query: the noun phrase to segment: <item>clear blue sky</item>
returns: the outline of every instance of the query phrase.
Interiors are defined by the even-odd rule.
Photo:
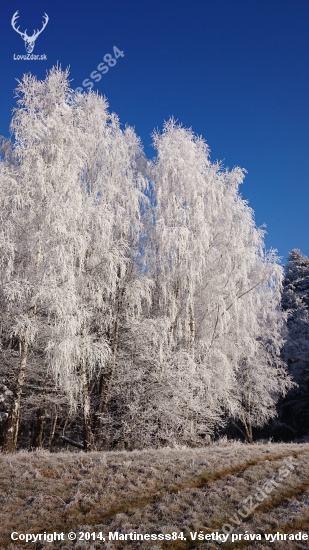
[[[258,225],[267,224],[266,246],[276,248],[283,259],[292,248],[300,248],[304,254],[309,255],[308,223],[309,215],[309,0],[120,0],[112,2],[101,0],[3,0],[0,9],[1,47],[0,134],[8,136],[11,111],[15,104],[13,90],[24,72],[31,72],[43,79],[48,69],[59,61],[64,69],[69,65],[73,88],[80,86],[115,45],[126,54],[93,87],[108,98],[111,110],[118,114],[122,123],[134,126],[143,143],[147,157],[154,156],[150,135],[154,128],[159,128],[171,115],[206,139],[210,147],[212,160],[221,160],[230,168],[236,165],[246,168],[248,173],[241,189],[243,196],[254,210]],[[15,10],[19,10],[20,30],[28,29],[28,34],[41,26],[44,11],[49,15],[49,23],[37,40],[34,54],[47,54],[47,61],[13,61],[13,54],[25,54],[22,38],[12,28],[10,22]]]

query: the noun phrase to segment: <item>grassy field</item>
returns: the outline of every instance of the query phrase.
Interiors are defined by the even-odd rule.
[[[123,548],[167,549],[214,548],[230,549],[235,548],[300,550],[309,547],[309,540],[293,540],[266,542],[264,534],[284,533],[288,534],[309,533],[309,444],[261,444],[247,445],[237,442],[223,442],[202,448],[171,448],[130,452],[57,453],[53,454],[42,451],[30,453],[20,452],[13,455],[1,454],[0,485],[0,528],[1,548],[62,549],[101,549],[111,550]],[[109,532],[119,532],[119,538],[130,531],[142,534],[166,534],[183,532],[185,539],[137,541],[109,540]],[[63,541],[39,541],[26,543],[21,540],[12,541],[9,536],[13,531],[19,534],[66,533]],[[226,542],[192,539],[200,531],[202,535],[229,534]],[[105,541],[79,540],[79,532],[103,533]],[[261,540],[250,542],[239,535],[260,535]],[[77,541],[68,541],[66,535],[72,531],[77,532]]]

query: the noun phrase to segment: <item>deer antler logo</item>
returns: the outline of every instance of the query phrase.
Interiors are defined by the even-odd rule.
[[[27,33],[27,28],[24,33],[19,30],[19,25],[16,29],[16,20],[18,19],[19,15],[18,16],[18,11],[16,11],[13,16],[11,22],[11,24],[14,30],[19,34],[20,34],[25,43],[25,47],[28,54],[30,54],[34,51],[35,42],[40,33],[44,30],[49,20],[49,16],[45,13],[44,15],[43,26],[41,30],[34,31],[32,35],[33,36],[28,36]]]

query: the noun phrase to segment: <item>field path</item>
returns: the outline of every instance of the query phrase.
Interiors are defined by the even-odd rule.
[[[309,532],[309,444],[261,444],[247,445],[232,441],[195,449],[166,449],[128,452],[56,453],[51,454],[44,451],[30,453],[22,452],[11,455],[0,455],[0,532],[1,548],[32,548],[36,550],[63,548],[115,550],[119,548],[171,549],[184,550],[191,548],[227,549],[238,548],[302,550],[309,546],[309,542],[288,541],[268,543],[264,540],[260,543],[237,540],[231,543],[231,537],[221,546],[211,541],[204,542],[191,540],[190,532],[210,533],[215,531],[238,534],[247,532],[256,534]],[[34,543],[10,542],[10,534],[13,530],[19,533],[44,533],[77,531],[102,532],[107,536],[109,532],[166,533],[183,532],[187,540],[146,542],[65,542]]]

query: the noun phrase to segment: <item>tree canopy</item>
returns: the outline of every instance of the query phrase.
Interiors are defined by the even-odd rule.
[[[246,172],[237,167],[230,171],[209,160],[209,149],[204,140],[171,119],[152,138],[157,157],[150,161],[145,158],[140,141],[132,128],[122,129],[117,116],[109,113],[106,99],[92,92],[74,95],[69,87],[67,72],[54,67],[42,82],[26,74],[17,89],[18,100],[11,124],[12,142],[3,143],[0,167],[1,276],[1,349],[5,392],[12,392],[2,423],[2,444],[9,450],[14,450],[19,440],[21,445],[51,446],[57,438],[88,450],[92,448],[129,448],[167,444],[203,444],[231,420],[250,442],[253,426],[261,426],[276,414],[276,401],[293,385],[281,357],[285,314],[280,307],[283,270],[274,251],[265,251],[263,230],[256,227],[253,212],[238,190]],[[308,300],[307,290],[302,288],[302,301]]]

